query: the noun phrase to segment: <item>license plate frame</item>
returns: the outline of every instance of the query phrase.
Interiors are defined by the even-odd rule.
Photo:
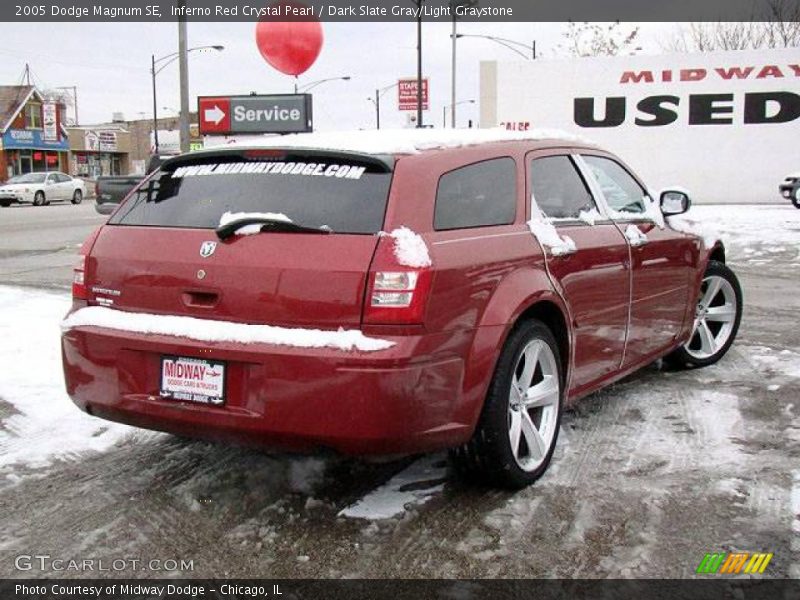
[[[161,355],[159,359],[159,394],[161,398],[170,400],[217,407],[225,406],[226,401],[226,390],[228,365],[225,361],[176,355]],[[167,366],[172,363],[172,370]],[[191,377],[183,376],[190,373]],[[178,369],[179,363],[183,369]]]

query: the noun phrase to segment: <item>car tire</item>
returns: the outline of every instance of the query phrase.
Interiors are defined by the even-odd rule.
[[[795,207],[795,208],[800,209],[800,186],[797,186],[791,195],[791,199],[792,203]]]
[[[692,368],[709,366],[720,360],[728,351],[735,340],[741,322],[743,298],[740,284],[734,272],[723,263],[711,260],[705,272],[695,313],[695,322],[689,340],[666,357],[667,363],[676,368]]]
[[[34,206],[43,206],[46,202],[45,194],[41,191],[37,191],[34,196],[33,203]]]
[[[557,343],[551,331],[542,323],[536,320],[527,320],[517,325],[511,333],[501,352],[476,429],[471,440],[450,453],[456,471],[467,478],[487,484],[517,489],[530,485],[545,472],[551,460],[558,437],[564,397],[563,372]]]
[[[81,203],[83,198],[83,194],[82,194],[81,190],[75,190],[73,194],[72,201],[71,199],[72,204],[76,205]]]
[[[11,203],[10,201],[0,201],[0,207],[5,208],[10,207]]]

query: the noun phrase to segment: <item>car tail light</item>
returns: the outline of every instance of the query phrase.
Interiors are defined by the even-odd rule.
[[[90,295],[89,290],[86,284],[86,255],[80,255],[73,269],[72,295],[74,300],[90,300]]]
[[[94,186],[94,194],[95,198],[99,198],[100,194],[100,187],[99,182],[95,181]]]
[[[82,244],[79,255],[73,269],[72,295],[74,300],[91,300],[91,295],[88,284],[86,271],[87,269],[88,256],[94,244],[100,233],[102,226],[100,226],[91,233]]]
[[[410,268],[398,264],[393,253],[393,238],[382,237],[370,272],[364,312],[364,323],[372,325],[399,325],[422,324],[432,281],[432,271],[428,268]]]

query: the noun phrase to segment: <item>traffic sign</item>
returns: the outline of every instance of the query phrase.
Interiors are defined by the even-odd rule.
[[[241,133],[283,133],[306,132],[312,130],[312,96],[308,94],[284,94],[278,95],[220,96],[198,97],[198,119],[200,133],[204,135],[225,135]]]
[[[404,78],[399,80],[398,85],[398,109],[408,111],[417,111],[417,78]],[[422,79],[422,110],[428,110],[429,98],[428,89],[429,91],[429,81],[427,77]]]

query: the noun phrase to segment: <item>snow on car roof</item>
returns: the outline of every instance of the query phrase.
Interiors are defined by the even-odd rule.
[[[478,129],[413,129],[393,129],[303,133],[266,137],[255,139],[251,137],[241,141],[231,140],[224,146],[209,149],[220,149],[232,146],[240,148],[296,148],[352,152],[375,155],[414,154],[427,150],[462,147],[494,142],[555,140],[583,144],[592,143],[584,138],[555,129],[534,129],[526,131],[509,131],[502,128]]]

